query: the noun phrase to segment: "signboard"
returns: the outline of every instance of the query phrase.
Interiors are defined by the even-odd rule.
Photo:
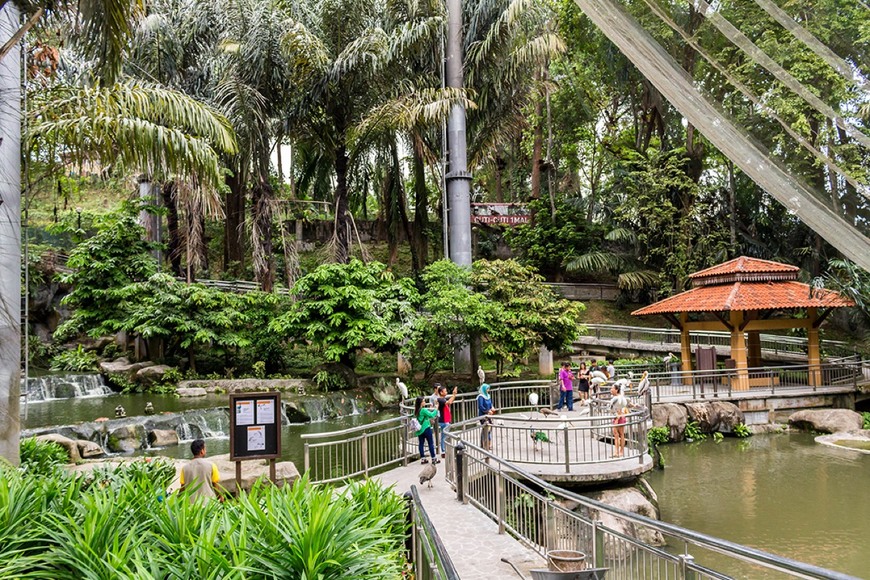
[[[529,223],[531,220],[526,204],[512,203],[471,203],[472,212],[471,223],[515,225]]]
[[[281,413],[280,392],[267,392],[265,393],[239,393],[230,395],[230,461],[246,459],[275,459],[280,455]]]

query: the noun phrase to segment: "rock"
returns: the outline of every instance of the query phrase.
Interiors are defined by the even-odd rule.
[[[804,429],[827,433],[854,431],[861,430],[863,426],[863,419],[861,414],[847,409],[814,409],[799,411],[791,415],[788,421],[791,426],[800,429]]]
[[[145,367],[136,372],[136,381],[140,384],[147,386],[161,382],[165,373],[174,368],[167,365],[155,365],[151,366]]]
[[[688,419],[688,413],[685,406],[680,404],[668,403],[652,405],[652,414],[653,426],[664,426],[669,428],[669,436],[672,441],[681,441],[683,438]]]
[[[249,460],[241,462],[242,469],[241,490],[249,491],[255,482],[261,478],[269,479],[269,460]],[[220,485],[233,494],[237,494],[237,485],[235,475],[235,462],[229,460],[229,455],[225,454],[209,458],[217,465],[220,475]],[[301,476],[294,463],[289,461],[276,462],[276,485],[281,486],[292,483]]]
[[[87,440],[75,440],[81,457],[86,459],[89,458],[104,456],[104,451],[100,445],[94,442]]]
[[[207,392],[205,388],[197,387],[179,387],[175,390],[179,397],[195,397],[206,396]]]
[[[369,386],[372,395],[379,405],[383,407],[395,406],[400,402],[401,396],[398,391],[395,383],[384,377],[379,377]]]
[[[310,422],[311,418],[299,404],[297,401],[292,401],[288,402],[282,402],[285,414],[289,423],[303,423]]]
[[[589,498],[619,509],[648,517],[654,519],[658,519],[658,511],[642,492],[634,487],[629,487],[592,492],[583,494]],[[637,526],[607,513],[575,504],[571,506],[566,506],[588,518],[600,520],[605,526],[619,533],[635,538],[644,543],[655,546],[666,546],[666,541],[661,532],[641,526]],[[633,549],[629,543],[617,539],[609,533],[605,538],[605,546],[606,558],[622,560],[626,559],[630,556]]]
[[[712,433],[718,431],[729,433],[733,431],[734,426],[739,423],[744,423],[744,415],[737,406],[732,403],[720,401],[714,402],[692,403],[685,404],[690,419],[698,423],[700,430],[705,433]]]
[[[69,438],[58,434],[46,434],[37,436],[36,439],[40,441],[46,441],[55,443],[64,448],[67,452],[70,463],[77,463],[81,461],[81,457],[78,446],[75,440]]]
[[[216,380],[193,380],[181,381],[178,386],[179,390],[185,388],[204,388],[208,393],[264,392],[269,391],[292,392],[316,390],[311,380],[305,379],[220,379]]]
[[[147,361],[132,363],[131,364],[127,358],[123,357],[114,361],[105,361],[100,363],[100,372],[107,376],[120,375],[130,381],[134,381],[138,372],[142,369],[154,365],[153,362]]]
[[[143,447],[143,443],[145,439],[144,427],[141,425],[127,425],[118,428],[110,432],[107,445],[110,451],[128,453]]]
[[[745,424],[745,416],[738,406],[733,403],[720,401],[710,403],[713,412],[718,418],[717,431],[727,433],[733,433],[735,426],[739,424]]]
[[[147,434],[149,445],[153,447],[164,447],[172,445],[179,445],[179,438],[177,432],[171,429],[154,429],[150,431]]]

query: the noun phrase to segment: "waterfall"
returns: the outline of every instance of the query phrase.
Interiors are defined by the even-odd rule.
[[[226,409],[209,409],[207,410],[194,410],[182,412],[178,417],[175,429],[181,442],[185,442],[200,438],[206,439],[213,438],[220,438],[225,439],[229,437],[229,418]]]
[[[104,383],[102,375],[96,374],[65,374],[63,375],[49,375],[21,380],[21,392],[26,393],[28,402],[38,402],[57,399],[63,399],[106,396],[112,394],[111,389]]]

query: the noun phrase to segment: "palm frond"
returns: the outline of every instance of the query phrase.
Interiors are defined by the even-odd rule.
[[[604,237],[606,241],[635,243],[636,239],[636,234],[631,229],[620,227],[616,227],[607,232]]]
[[[593,251],[582,255],[569,257],[565,263],[566,270],[570,272],[595,273],[611,272],[620,270],[625,264],[625,260],[620,256],[611,252],[597,251]]]
[[[618,275],[618,285],[621,290],[633,291],[657,287],[660,281],[660,276],[658,272],[647,270],[640,270],[638,271],[624,272]]]

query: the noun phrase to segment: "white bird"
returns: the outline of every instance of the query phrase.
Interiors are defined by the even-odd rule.
[[[479,384],[481,384],[482,385],[485,381],[485,371],[481,368],[483,367],[479,365],[478,369],[477,370],[477,375],[479,379]]]
[[[606,382],[607,378],[607,374],[599,370],[595,370],[590,373],[590,376],[593,381],[597,378],[601,379]]]
[[[530,392],[528,396],[529,403],[532,407],[537,406],[538,402],[538,394],[534,392]]]
[[[650,385],[650,381],[648,377],[648,373],[645,371],[642,377],[638,386],[638,394],[641,396],[645,395],[649,391]]]
[[[668,355],[663,358],[663,363],[668,364],[674,357],[673,353],[669,352]]]
[[[409,394],[407,386],[401,381],[399,377],[396,377],[396,386],[400,393],[403,399],[404,400],[408,398]]]
[[[437,473],[437,464],[433,463],[429,463],[423,468],[419,474],[419,480],[420,486],[428,482],[428,488],[432,488],[432,481]]]

